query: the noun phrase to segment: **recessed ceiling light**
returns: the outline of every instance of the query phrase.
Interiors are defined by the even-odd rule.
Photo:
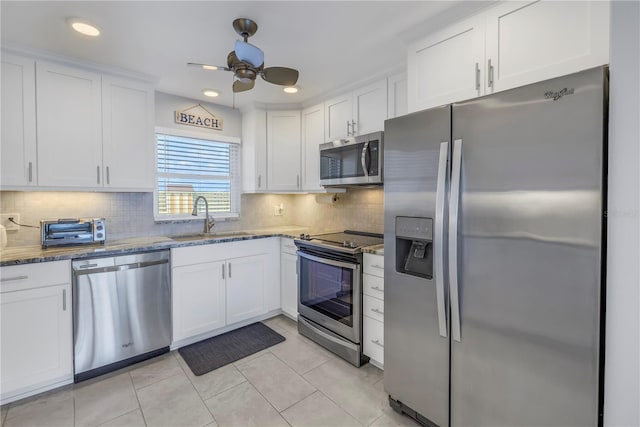
[[[298,92],[298,88],[292,86],[290,87],[286,87],[282,90],[284,90],[284,92],[291,94],[296,93]]]
[[[218,67],[217,66],[209,65],[202,65],[202,68],[208,70],[218,70]]]
[[[100,35],[100,30],[96,27],[83,20],[75,18],[70,18],[69,22],[72,28],[76,31],[84,35],[95,37]]]
[[[204,89],[202,93],[206,96],[211,97],[215,97],[219,96],[219,92],[218,92],[214,90],[208,89]]]

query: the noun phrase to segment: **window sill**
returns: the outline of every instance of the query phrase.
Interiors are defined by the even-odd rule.
[[[204,220],[204,216],[198,216],[187,215],[183,216],[171,216],[173,217],[154,216],[154,223],[161,224],[174,224],[189,223],[194,221],[198,221],[202,222]],[[213,215],[209,214],[211,218],[218,222],[240,220],[240,214],[217,214]]]

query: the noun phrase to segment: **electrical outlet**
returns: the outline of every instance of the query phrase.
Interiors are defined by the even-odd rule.
[[[13,218],[14,222],[20,223],[20,214],[18,213],[7,213],[5,214],[1,214],[0,217],[0,223],[5,226],[6,230],[9,231],[17,231],[19,230],[19,226],[9,221],[9,218]]]
[[[283,215],[284,207],[282,203],[279,205],[275,205],[274,208],[274,216],[281,216]]]

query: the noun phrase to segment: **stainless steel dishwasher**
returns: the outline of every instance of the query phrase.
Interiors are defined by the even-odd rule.
[[[78,382],[169,351],[171,339],[171,294],[169,261],[170,251],[160,251],[113,257],[76,260],[72,261],[73,280],[74,362],[74,381]]]

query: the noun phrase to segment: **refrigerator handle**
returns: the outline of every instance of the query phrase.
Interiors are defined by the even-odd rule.
[[[434,238],[435,275],[439,332],[442,337],[447,337],[447,325],[444,282],[444,262],[445,256],[444,249],[445,227],[445,200],[448,188],[448,164],[449,142],[441,142],[440,147],[437,181]]]
[[[454,141],[452,157],[451,188],[449,215],[449,273],[450,293],[451,315],[451,331],[453,340],[460,342],[461,338],[461,333],[458,284],[458,225],[461,171],[462,151],[462,139],[458,139]]]

